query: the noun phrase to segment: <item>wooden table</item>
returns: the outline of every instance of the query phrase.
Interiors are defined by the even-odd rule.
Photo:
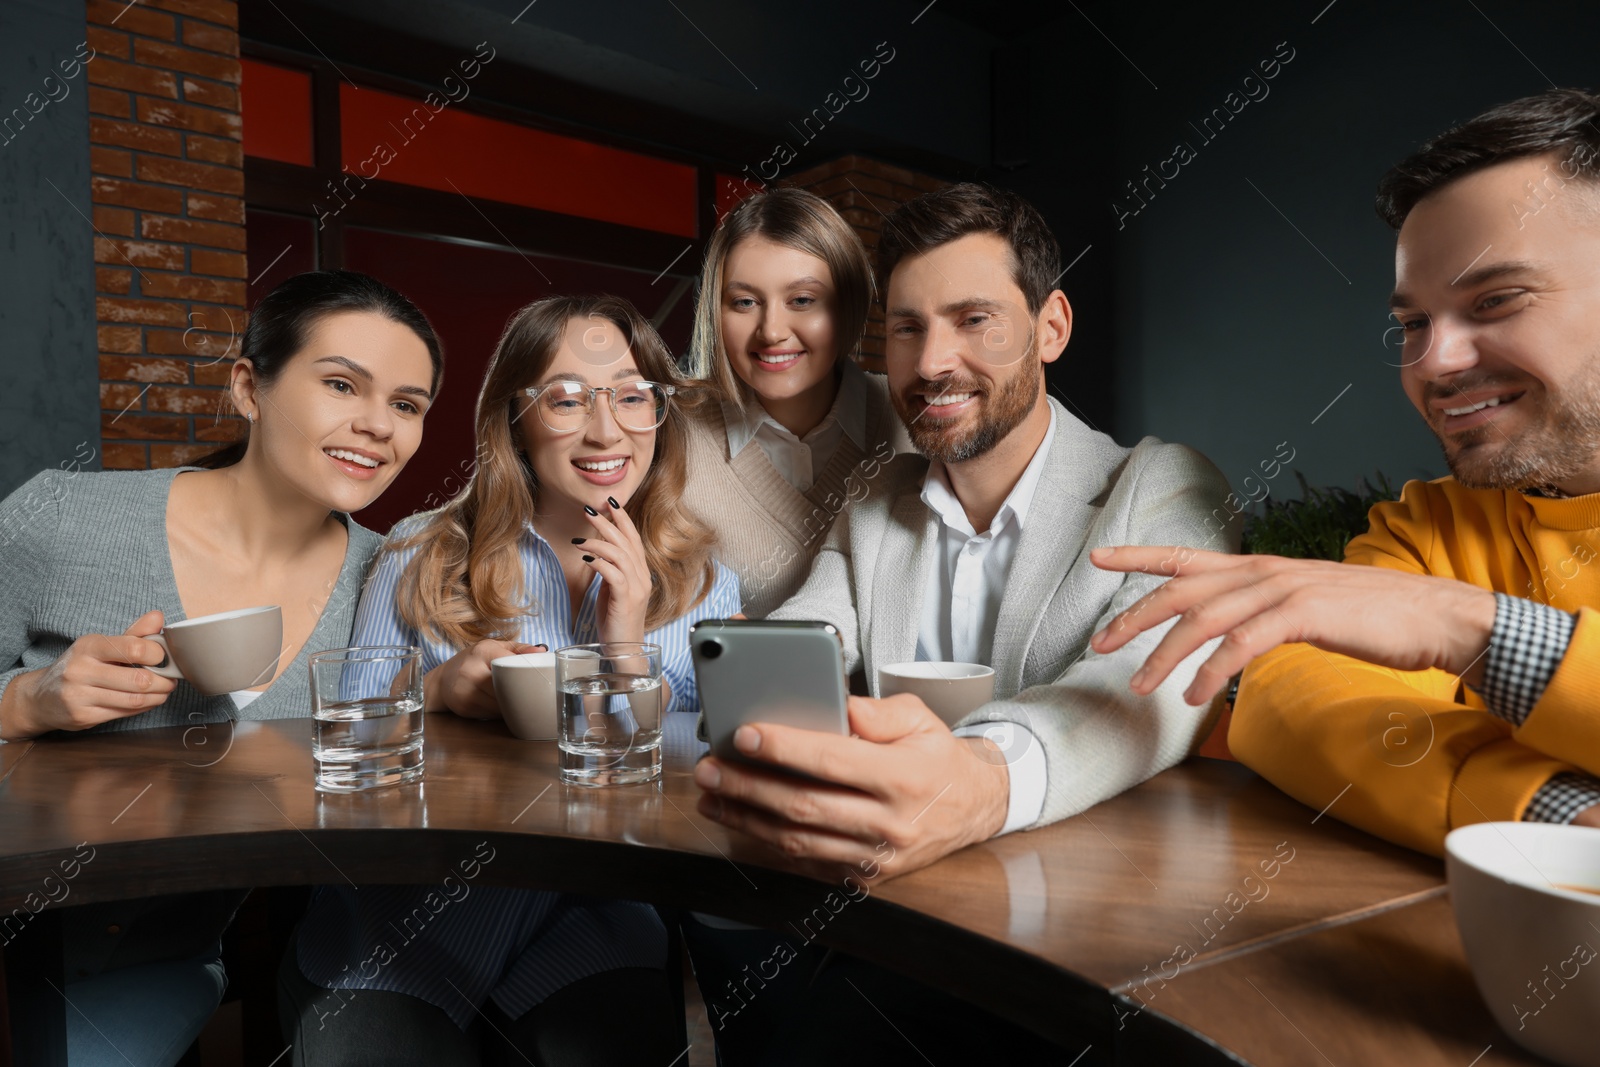
[[[486,842],[493,851],[477,882],[610,895],[708,911],[817,939],[949,991],[1060,1042],[1081,1067],[1108,1063],[1403,1064],[1465,1067],[1492,1044],[1477,1064],[1534,1063],[1495,1028],[1472,985],[1445,900],[1441,863],[1377,840],[1299,805],[1238,764],[1195,759],[1074,819],[970,848],[920,872],[846,892],[845,871],[807,870],[696,815],[692,744],[674,730],[661,785],[594,790],[560,784],[553,744],[516,742],[501,726],[440,715],[427,718],[427,776],[421,785],[340,797],[313,791],[308,719],[197,728],[167,729],[0,745],[0,917],[21,907],[84,841],[95,851],[70,883],[71,905],[201,889],[332,883],[436,883]],[[41,979],[60,981],[57,908],[44,907],[7,946],[7,978],[21,1064],[54,1063],[63,1002]]]

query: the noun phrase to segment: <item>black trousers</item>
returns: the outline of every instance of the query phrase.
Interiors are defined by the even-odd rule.
[[[710,926],[687,912],[681,913],[680,929],[705,1005],[721,1067],[750,1067],[761,1062],[766,1048],[817,972],[824,958],[824,950],[797,937],[762,929],[732,929]]]
[[[528,1067],[628,1067],[640,1064],[667,1066],[685,1050],[677,1046],[681,1025],[675,1020],[665,972],[648,968],[625,968],[595,974],[560,989],[517,1019],[510,1019],[489,1000],[465,1032],[439,1007],[409,995],[379,990],[327,990],[302,976],[291,945],[279,968],[279,1003],[286,1039],[293,1043],[293,1067]]]
[[[973,1064],[1003,1064],[1007,1067],[1062,1067],[1075,1056],[1017,1025],[935,989],[857,958],[832,954],[780,1026],[760,1061],[761,1067],[796,1067],[826,1063],[832,1067],[942,1067]]]
[[[720,1067],[888,1067],[993,1063],[1016,1067],[1068,1064],[1075,1056],[1016,1025],[940,991],[854,957],[830,952],[799,939],[764,930],[726,930],[708,926],[685,914],[681,927],[715,1038]]]

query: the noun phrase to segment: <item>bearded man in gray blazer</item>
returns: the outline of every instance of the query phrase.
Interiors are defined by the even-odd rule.
[[[1042,826],[1090,807],[1181,761],[1199,744],[1210,725],[1209,707],[1191,707],[1182,696],[1211,647],[1198,650],[1148,696],[1130,693],[1130,680],[1166,630],[1152,628],[1109,656],[1088,649],[1090,635],[1161,584],[1162,574],[1115,574],[1091,565],[1089,550],[1124,543],[1236,550],[1236,531],[1217,518],[1230,489],[1214,465],[1193,450],[1147,437],[1130,450],[1086,426],[1046,393],[1044,366],[1060,357],[1071,333],[1072,309],[1054,283],[1060,272],[1058,245],[1034,207],[1012,193],[963,183],[920,197],[890,215],[880,242],[880,276],[886,283],[886,357],[891,397],[919,452],[892,458],[834,524],[804,586],[769,618],[827,620],[842,634],[847,672],[862,670],[874,696],[850,698],[851,738],[773,725],[742,726],[734,743],[745,754],[819,781],[706,757],[697,767],[701,813],[800,857],[858,866],[866,878],[904,873],[997,833]],[[908,660],[975,662],[993,666],[995,697],[950,729],[914,695],[878,699],[878,667]]]
[[[1132,694],[1129,681],[1167,628],[1154,628],[1108,656],[1088,648],[1090,635],[1160,585],[1163,574],[1115,574],[1091,565],[1089,550],[1126,543],[1234,550],[1226,481],[1199,453],[1147,437],[1130,450],[1086,426],[1045,394],[1044,365],[1060,358],[1071,333],[1072,309],[1055,284],[1061,272],[1058,245],[1035,208],[1011,193],[964,183],[918,198],[891,215],[879,243],[880,276],[885,286],[889,393],[918,450],[885,463],[834,523],[803,587],[768,617],[828,621],[842,634],[847,672],[862,671],[873,696],[850,698],[851,738],[766,724],[740,727],[734,745],[753,759],[812,776],[811,781],[706,756],[696,767],[701,813],[797,856],[851,867],[856,891],[999,833],[1040,826],[1077,813],[1173,765],[1194,749],[1210,725],[1209,708],[1187,705],[1182,693],[1211,649],[1202,647],[1147,696]],[[922,1048],[938,1048],[953,1062],[1033,1063],[1068,1060],[1028,1031],[891,972],[772,932],[707,927],[701,918],[683,925],[701,987],[714,1018],[720,1058],[729,1067],[922,1063]],[[994,698],[950,728],[915,696],[878,697],[878,667],[911,660],[978,662],[994,668]],[[776,951],[789,962],[775,986],[745,1004],[740,983]]]

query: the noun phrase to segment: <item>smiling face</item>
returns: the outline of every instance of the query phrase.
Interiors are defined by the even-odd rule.
[[[1407,395],[1440,441],[1452,473],[1467,487],[1513,489],[1554,486],[1571,495],[1600,491],[1600,188],[1568,179],[1563,186],[1557,156],[1537,156],[1498,164],[1457,180],[1420,201],[1408,216],[1399,234],[1394,316],[1404,330],[1402,381]]]
[[[1036,318],[1028,313],[1025,296],[1015,281],[1009,247],[1003,238],[993,233],[973,233],[898,262],[888,283],[886,360],[891,398],[918,451],[943,463],[958,463],[985,455],[1043,404],[1041,363],[1055,360],[1066,343],[1071,314],[1059,324],[1051,317],[1066,311],[1065,299],[1056,291]]]
[[[603,512],[609,496],[625,506],[646,478],[653,460],[657,430],[632,431],[619,425],[606,393],[596,394],[593,415],[582,428],[561,433],[545,424],[533,400],[519,405],[514,430],[529,458],[538,484],[538,514],[547,516],[566,508],[577,513],[585,504]],[[647,379],[638,368],[622,330],[605,317],[568,319],[557,353],[535,386],[568,380],[588,387],[612,387]]]
[[[245,462],[264,462],[275,476],[332,510],[355,513],[375,500],[392,482],[422,442],[423,416],[431,400],[432,364],[426,344],[410,328],[372,312],[341,312],[324,315],[310,328],[305,346],[286,362],[272,383],[258,385],[247,362],[236,363],[233,388],[237,406],[256,417]]]
[[[815,400],[824,393],[831,402],[833,386],[832,374],[837,357],[835,330],[837,305],[831,272],[822,258],[753,235],[736,244],[724,262],[721,320],[723,347],[736,375],[755,392],[767,409]]]

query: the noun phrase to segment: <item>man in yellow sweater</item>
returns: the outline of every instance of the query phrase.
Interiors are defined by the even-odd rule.
[[[1111,570],[1158,570],[1178,575],[1106,626],[1092,642],[1107,652],[1154,625],[1182,615],[1130,684],[1146,692],[1204,641],[1227,635],[1186,695],[1195,702],[1210,698],[1246,665],[1228,741],[1238,758],[1305,804],[1398,843],[1437,855],[1454,827],[1494,820],[1600,823],[1600,509],[1600,96],[1556,89],[1500,106],[1436,138],[1388,173],[1379,185],[1378,213],[1398,231],[1394,315],[1405,333],[1401,385],[1441,443],[1453,477],[1407,484],[1399,501],[1372,508],[1369,531],[1350,542],[1344,564],[1145,548],[1100,549],[1094,562]]]

